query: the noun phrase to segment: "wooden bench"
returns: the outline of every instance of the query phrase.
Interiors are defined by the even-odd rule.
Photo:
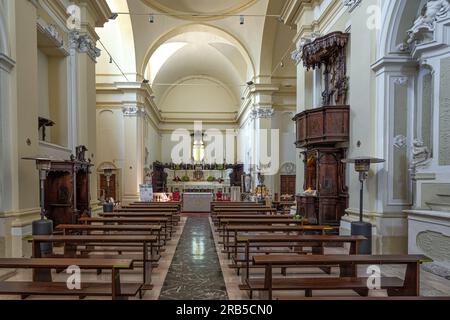
[[[312,295],[312,290],[330,290],[349,289],[354,290],[361,295],[368,295],[367,279],[357,277],[357,265],[388,265],[395,264],[406,265],[405,279],[401,281],[401,286],[398,278],[381,277],[381,285],[383,289],[387,289],[388,295],[399,296],[419,296],[420,292],[420,264],[424,262],[431,262],[432,260],[422,255],[308,255],[304,256],[284,255],[268,255],[266,256],[256,256],[252,258],[255,265],[261,265],[265,267],[265,278],[260,280],[249,280],[248,285],[250,290],[260,290],[267,291],[269,300],[272,300],[273,294],[273,290],[305,290],[306,295]],[[284,279],[273,279],[272,274],[272,268],[278,266],[309,266],[340,265],[340,276],[337,278],[306,278]]]
[[[155,244],[156,249],[158,254],[163,250],[161,242],[161,235],[162,225],[100,225],[92,224],[88,225],[84,224],[59,224],[54,230],[62,231],[64,236],[73,232],[81,232],[84,234],[90,234],[97,231],[104,232],[120,232],[117,234],[132,233],[137,232],[150,235],[154,235],[156,232],[157,240],[157,244]]]
[[[241,236],[237,237],[236,242],[245,245],[244,257],[243,261],[246,269],[245,276],[245,283],[249,281],[250,261],[251,263],[250,250],[251,246],[265,247],[283,243],[288,247],[295,246],[303,247],[308,246],[318,246],[319,250],[314,251],[315,254],[324,255],[324,243],[342,243],[340,244],[350,243],[349,254],[354,255],[358,254],[361,242],[367,240],[364,236],[346,236],[324,235],[254,235],[250,236]],[[325,272],[329,273],[329,269],[324,269]],[[300,252],[293,252],[294,254],[298,254]],[[284,271],[285,267],[283,267]]]
[[[111,283],[89,283],[81,282],[81,289],[69,290],[66,283],[53,282],[51,277],[45,281],[4,281],[0,282],[0,295],[20,295],[23,299],[31,295],[77,296],[81,298],[88,296],[111,296],[113,300],[122,299],[135,296],[141,291],[142,284],[129,283],[125,284],[121,283],[120,274],[120,270],[128,270],[133,268],[133,264],[132,260],[124,259],[59,259],[33,258],[29,259],[21,258],[4,258],[0,260],[0,268],[13,269],[65,269],[71,266],[76,266],[82,269],[89,269],[96,270],[100,269],[107,270],[111,270]]]
[[[233,246],[235,248],[235,254],[237,253],[238,243],[236,240],[240,233],[259,232],[269,233],[282,232],[287,233],[286,235],[290,233],[304,234],[306,232],[321,232],[319,233],[324,234],[328,231],[334,230],[334,228],[329,226],[303,225],[283,225],[277,226],[269,225],[227,225],[223,234],[223,242],[225,251],[229,252],[231,246],[230,235],[233,235]],[[230,255],[227,256],[230,258]]]
[[[221,219],[219,223],[218,228],[219,234],[225,231],[227,226],[234,225],[269,225],[267,226],[274,225],[303,225],[305,220],[298,220],[292,217],[288,218],[281,218],[273,219],[257,218],[247,219],[233,218]]]
[[[136,207],[126,208],[120,207],[122,208],[118,208],[114,209],[114,212],[120,212],[124,213],[126,212],[133,213],[137,213],[141,212],[146,213],[166,213],[171,214],[173,218],[172,221],[174,225],[177,225],[181,218],[180,217],[180,210],[179,208],[169,207]]]
[[[128,225],[132,224],[132,225],[136,224],[149,225],[162,225],[164,232],[164,243],[171,238],[171,235],[169,227],[169,218],[165,217],[120,217],[115,216],[111,217],[83,217],[79,218],[79,222],[85,224],[91,224],[98,223],[107,224]]]
[[[32,237],[33,245],[33,258],[42,258],[41,243],[64,243],[64,254],[66,258],[75,256],[77,251],[76,245],[83,245],[88,247],[96,243],[109,244],[113,245],[118,243],[123,244],[129,244],[138,243],[142,245],[143,276],[144,290],[148,290],[152,289],[151,282],[152,262],[149,258],[148,250],[150,249],[150,257],[153,257],[153,245],[157,240],[157,236],[121,235],[85,235],[81,236],[65,235],[50,235],[48,236],[41,235]],[[48,282],[51,277],[49,270],[40,270],[39,274],[36,271],[33,275],[33,280],[38,281],[43,279]]]
[[[132,218],[164,218],[168,219],[166,227],[168,228],[168,232],[171,237],[175,229],[173,229],[176,224],[176,222],[172,213],[147,212],[114,212],[112,213],[104,212],[97,214],[101,217],[106,218],[112,218],[116,217],[123,218],[121,217]]]

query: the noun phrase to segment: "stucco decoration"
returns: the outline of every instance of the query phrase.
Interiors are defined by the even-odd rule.
[[[82,34],[78,31],[75,30],[70,33],[69,42],[70,40],[70,49],[74,49],[81,53],[85,53],[95,61],[101,54],[101,50],[100,49],[96,47],[95,41],[90,38],[87,34]]]
[[[272,117],[274,113],[274,109],[272,108],[255,108],[251,111],[250,115],[251,119],[267,119],[272,118]]]
[[[396,135],[398,136],[394,137],[393,142],[394,147],[396,147],[398,149],[404,148],[406,146],[407,142],[407,138],[403,135]]]
[[[424,254],[436,261],[445,262],[450,262],[450,237],[438,232],[430,231],[425,231],[417,234],[416,239],[416,243],[418,247],[422,250]]]
[[[436,23],[437,22],[450,17],[450,0],[429,0],[425,5],[422,10],[421,15],[417,18],[412,27],[408,32],[409,40],[408,38],[408,43],[412,43],[418,41],[430,38],[430,33],[432,34],[434,32]]]
[[[294,163],[288,162],[284,164],[283,164],[280,171],[282,174],[291,175],[295,175],[296,173],[296,165]]]
[[[411,171],[416,171],[418,168],[422,168],[427,166],[431,161],[431,155],[428,148],[424,145],[423,141],[419,140],[420,139],[416,139],[413,141],[412,150],[412,159],[410,167]]]

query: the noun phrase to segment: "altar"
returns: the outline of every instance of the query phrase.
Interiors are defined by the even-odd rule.
[[[213,197],[213,193],[197,192],[188,192],[183,194],[183,202],[182,200],[183,205],[182,212],[210,212],[211,204]]]

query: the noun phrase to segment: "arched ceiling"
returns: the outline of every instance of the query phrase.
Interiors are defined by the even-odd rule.
[[[141,0],[146,4],[153,8],[165,13],[180,17],[181,18],[195,21],[204,20],[212,20],[217,19],[225,15],[235,14],[253,5],[253,4],[259,0],[222,0],[218,1],[206,0],[179,0],[175,1],[171,0]],[[201,16],[206,15],[208,16]]]
[[[168,90],[175,86],[180,85],[179,81],[186,78],[199,76],[217,80],[210,84],[214,86],[222,85],[226,91],[230,92],[234,101],[233,108],[237,108],[240,100],[241,88],[246,83],[247,67],[245,60],[242,56],[237,48],[227,40],[217,35],[202,31],[192,31],[177,35],[167,41],[156,50],[150,59],[147,69],[147,74],[151,81],[151,85],[155,94],[155,101],[160,108],[164,111],[164,98]],[[162,56],[159,52],[167,51]],[[204,90],[209,90],[206,86]]]

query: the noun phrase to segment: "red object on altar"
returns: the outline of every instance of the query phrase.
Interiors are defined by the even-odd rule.
[[[177,202],[180,201],[181,197],[180,199],[180,192],[176,191],[178,192],[174,192],[173,195],[173,201]]]

